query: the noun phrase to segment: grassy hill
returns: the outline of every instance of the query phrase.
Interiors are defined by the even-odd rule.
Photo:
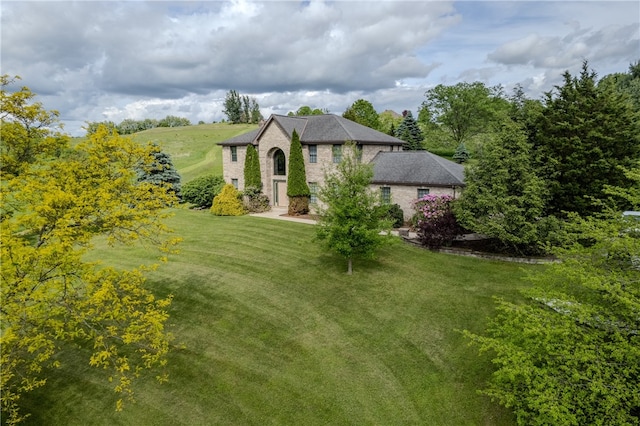
[[[118,413],[114,411],[115,397],[108,382],[89,366],[86,358],[63,355],[63,368],[53,372],[49,384],[25,399],[33,415],[26,424],[71,425],[343,425],[505,425],[514,424],[510,413],[476,393],[493,370],[489,359],[470,348],[458,330],[482,331],[494,308],[493,295],[516,300],[524,272],[533,267],[432,253],[400,242],[384,250],[376,261],[356,262],[353,276],[345,275],[345,260],[329,255],[313,242],[314,226],[256,217],[215,217],[206,212],[180,209],[170,223],[184,239],[180,253],[150,275],[149,284],[159,296],[175,295],[170,311],[170,330],[177,338],[169,362],[170,382],[160,385],[146,378],[137,389],[137,403]],[[112,265],[129,268],[152,261],[155,255],[143,247],[113,249],[99,243],[92,257]]]
[[[166,153],[170,154],[175,167],[181,175],[183,184],[190,181],[199,176],[207,174],[217,174],[222,175],[221,147],[217,143],[254,129],[257,125],[241,124],[233,125],[226,123],[217,123],[173,128],[155,128],[132,135],[133,139],[142,142],[153,142],[158,144]]]

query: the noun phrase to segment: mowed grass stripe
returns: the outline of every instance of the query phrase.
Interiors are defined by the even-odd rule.
[[[63,368],[53,373],[52,385],[29,396],[30,410],[36,410],[30,424],[161,425],[262,425],[266,424],[299,425],[355,424],[504,425],[513,424],[510,414],[475,392],[491,374],[490,357],[477,355],[456,329],[482,330],[494,309],[493,295],[517,300],[522,277],[530,267],[434,253],[401,243],[384,248],[376,260],[357,260],[353,276],[347,276],[345,260],[323,251],[313,240],[314,226],[254,217],[215,217],[204,211],[177,210],[170,223],[184,239],[180,254],[170,256],[169,262],[150,274],[148,284],[160,296],[173,294],[169,325],[177,340],[169,361],[170,383],[159,385],[145,377],[137,388],[138,403],[117,414],[113,411],[114,395],[98,373],[86,367],[86,359],[69,355]],[[142,247],[111,249],[98,242],[94,257],[108,264],[127,268],[153,262],[155,254]]]

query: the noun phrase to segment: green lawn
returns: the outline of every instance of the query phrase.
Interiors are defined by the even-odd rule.
[[[53,373],[48,385],[25,399],[33,415],[26,424],[41,425],[402,425],[513,425],[511,414],[476,392],[493,370],[488,356],[479,356],[457,330],[482,331],[494,308],[493,295],[516,299],[525,272],[533,267],[432,253],[400,242],[383,250],[376,261],[355,262],[353,276],[346,275],[346,262],[325,252],[312,241],[314,226],[255,217],[215,217],[204,211],[177,210],[171,224],[184,239],[180,252],[150,276],[149,284],[159,296],[174,294],[169,328],[177,336],[169,367],[170,381],[161,385],[147,378],[137,388],[137,403],[116,414],[114,408],[116,399],[107,382],[82,359],[63,355],[64,367]],[[92,257],[126,268],[151,261],[154,255],[143,248],[112,249],[99,245]]]
[[[203,174],[211,174],[222,175],[221,147],[217,143],[254,129],[256,125],[243,124],[231,125],[227,123],[216,123],[182,127],[168,128],[160,127],[137,133],[131,136],[134,140],[145,142],[155,142],[167,153],[171,155],[174,165],[181,175],[182,184],[186,183]]]

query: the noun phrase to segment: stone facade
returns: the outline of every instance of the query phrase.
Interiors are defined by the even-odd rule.
[[[246,154],[246,146],[250,143],[255,144],[258,154],[263,186],[262,191],[269,198],[271,206],[288,206],[286,191],[291,132],[297,128],[300,135],[307,180],[313,195],[314,190],[323,185],[325,172],[335,169],[334,154],[334,146],[341,148],[347,140],[354,140],[361,149],[363,163],[371,163],[381,152],[396,157],[401,150],[403,141],[374,131],[342,118],[325,116],[321,119],[324,127],[318,126],[316,122],[311,123],[317,117],[292,118],[272,116],[265,125],[256,131],[222,142],[223,176],[226,182],[234,183],[240,191],[244,189],[244,165]],[[401,205],[406,221],[413,215],[412,203],[417,199],[419,189],[427,189],[430,194],[446,194],[455,197],[461,192],[460,185],[401,184],[395,183],[380,183],[372,184],[372,189],[378,190],[382,187],[389,188],[389,203]],[[312,162],[311,149],[315,149],[315,161]],[[352,136],[357,133],[363,137],[359,140]],[[316,127],[313,131],[309,131],[307,125]],[[342,129],[347,133],[335,135]],[[311,204],[312,213],[315,207]],[[330,135],[323,139],[325,134]],[[309,124],[303,120],[309,120]]]

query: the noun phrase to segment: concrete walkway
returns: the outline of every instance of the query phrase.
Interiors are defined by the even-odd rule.
[[[301,223],[312,224],[316,224],[315,220],[290,216],[287,215],[288,209],[285,207],[273,207],[270,211],[262,213],[255,213],[249,214],[252,216],[283,220]]]

